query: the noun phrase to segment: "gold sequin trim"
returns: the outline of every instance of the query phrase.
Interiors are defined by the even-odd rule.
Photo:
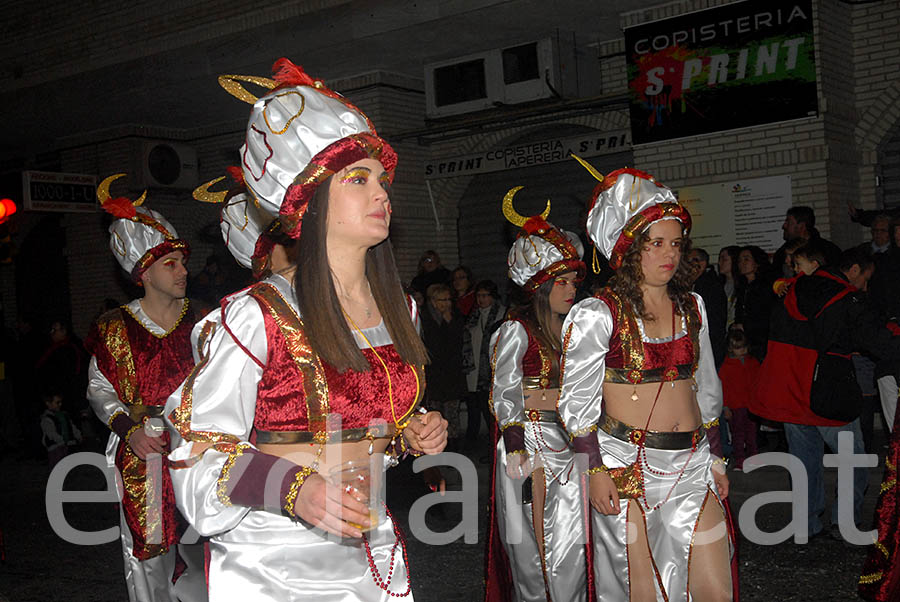
[[[608,473],[609,469],[605,466],[600,466],[598,467],[591,468],[586,471],[586,475],[591,475],[601,473]]]
[[[570,434],[570,440],[574,439],[581,436],[588,434],[592,432],[596,432],[598,427],[594,424],[587,427],[582,428],[575,431]]]
[[[276,135],[282,135],[287,131],[293,121],[302,114],[305,109],[305,97],[301,93],[294,90],[290,90],[275,95],[273,98],[266,102],[263,112],[264,121],[270,132]],[[301,97],[301,106],[299,110],[287,120],[282,129],[277,131],[274,129],[268,118],[268,112],[269,104],[275,99],[291,95],[296,95]]]
[[[500,427],[500,431],[502,432],[511,427],[516,426],[523,428],[524,428],[524,423],[520,422],[514,421],[501,426]]]
[[[124,315],[121,308],[117,308],[106,313],[98,319],[97,327],[106,349],[114,361],[120,401],[127,406],[143,403],[138,388],[135,367]]]
[[[108,428],[112,431],[112,424],[114,420],[119,414],[123,414],[128,415],[129,413],[128,411],[122,408],[117,408],[108,419],[107,424]]]
[[[181,403],[170,413],[169,417],[173,425],[185,441],[198,442],[225,442],[234,444],[240,441],[237,437],[223,433],[204,431],[191,431],[191,424],[193,393],[193,388],[197,377],[209,361],[210,354],[206,344],[216,330],[216,323],[207,320],[201,329],[197,344],[199,360],[186,379],[182,388]]]
[[[139,429],[143,428],[143,423],[139,423],[129,428],[129,429],[125,435],[124,439],[127,444],[130,440],[131,436]]]
[[[507,451],[507,456],[518,455],[527,455],[527,450],[514,450],[510,451]]]
[[[866,585],[874,583],[881,580],[883,577],[883,572],[879,571],[879,572],[873,574],[867,575],[862,575],[859,579],[859,583],[862,585]]]
[[[497,353],[501,337],[498,336],[491,353],[491,368],[492,376],[495,374],[496,370]],[[493,377],[488,399],[488,404],[490,412],[496,419],[496,415],[493,398],[494,389],[493,382]]]
[[[318,435],[323,443],[327,437],[327,418],[329,411],[329,391],[324,369],[318,356],[313,350],[306,337],[302,320],[295,311],[283,298],[275,287],[266,283],[258,283],[248,292],[261,303],[269,312],[284,338],[286,347],[302,376],[307,411],[308,429]]]
[[[570,323],[563,338],[562,347],[562,353],[560,363],[559,385],[561,389],[564,384],[565,360],[565,356],[572,334],[573,324]],[[558,399],[557,401],[557,408],[558,406]]]
[[[874,545],[887,559],[889,556],[889,552],[885,545],[881,542],[880,541],[876,541],[875,540]]]
[[[705,429],[709,429],[714,426],[718,426],[719,424],[719,419],[718,417],[708,422],[703,424],[702,427]]]
[[[284,505],[284,509],[291,518],[299,519],[294,510],[296,502],[300,489],[308,477],[316,471],[310,466],[302,466],[300,471],[296,475],[295,479],[292,483],[285,497]]]
[[[229,507],[233,505],[227,492],[228,486],[231,476],[231,471],[238,458],[243,455],[245,450],[252,447],[247,443],[243,443],[235,446],[234,450],[230,453],[224,464],[217,482],[217,496],[222,504]]]
[[[148,328],[144,324],[137,315],[135,315],[127,305],[121,308],[130,315],[140,326],[157,339],[161,339],[165,338],[173,332],[181,323],[189,308],[189,300],[185,297],[183,300],[183,306],[180,315],[172,326],[166,331],[160,335],[153,332]]]

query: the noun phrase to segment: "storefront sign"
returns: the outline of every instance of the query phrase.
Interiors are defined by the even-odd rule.
[[[633,141],[639,144],[818,115],[814,52],[812,0],[748,0],[625,29],[626,59]]]
[[[791,187],[791,176],[784,175],[681,188],[675,191],[680,203],[684,204],[690,212],[693,220],[691,236],[693,246],[705,249],[714,259],[722,248],[729,245],[757,245],[771,254],[783,244],[782,227],[787,209],[792,206]]]
[[[568,138],[562,138],[493,149],[483,152],[425,162],[425,179],[434,179],[492,172],[571,160],[570,154],[574,153],[582,157],[589,157],[625,151],[631,148],[630,137],[626,129],[607,132],[596,132]]]
[[[73,212],[92,212],[97,211],[99,207],[96,195],[96,189],[97,185],[96,176],[64,173],[33,171],[23,171],[23,207],[27,210]]]

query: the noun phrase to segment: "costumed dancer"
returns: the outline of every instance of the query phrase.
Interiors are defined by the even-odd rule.
[[[265,210],[280,217],[256,246],[255,256],[264,256],[279,235],[293,241],[300,264],[291,263],[260,282],[223,300],[222,311],[211,314],[192,333],[198,365],[170,400],[165,414],[187,443],[170,453],[173,480],[180,508],[199,533],[210,536],[209,591],[210,600],[387,600],[393,597],[412,599],[404,539],[390,517],[373,514],[357,486],[331,486],[326,479],[352,461],[372,469],[373,478],[407,451],[438,453],[446,446],[446,423],[437,412],[418,412],[426,354],[415,327],[415,306],[404,296],[388,239],[391,209],[389,191],[397,156],[361,111],[284,58],[275,63],[276,81],[242,76],[221,76],[220,84],[253,106],[242,151],[242,171],[249,191]],[[258,100],[240,84],[249,80],[271,90]]]
[[[123,485],[123,496],[120,503],[121,535],[129,600],[144,602],[205,600],[202,544],[179,544],[179,522],[165,457],[171,442],[161,417],[167,397],[176,390],[193,368],[190,333],[196,321],[193,307],[186,297],[188,243],[179,238],[173,226],[158,213],[143,206],[146,192],[136,201],[109,196],[109,185],[124,173],[105,178],[96,191],[103,208],[117,218],[110,224],[110,248],[123,269],[144,291],[144,296],[101,315],[92,326],[85,345],[91,355],[87,396],[97,417],[111,428],[106,454],[110,468],[114,466]],[[176,543],[179,555],[189,568],[172,585],[176,570]]]
[[[547,601],[578,601],[587,599],[586,540],[580,474],[574,463],[574,454],[556,408],[559,391],[559,363],[562,321],[574,302],[577,285],[584,276],[583,249],[577,235],[560,230],[546,221],[550,205],[543,214],[525,219],[513,209],[513,196],[523,187],[515,187],[504,197],[503,213],[510,222],[522,229],[508,255],[509,276],[529,298],[528,304],[512,312],[491,339],[493,379],[489,403],[501,435],[497,443],[494,465],[489,544],[486,562],[486,600]]]
[[[598,601],[621,602],[625,600],[709,601],[732,600],[731,536],[728,532],[723,502],[729,490],[718,430],[723,397],[709,341],[706,310],[700,297],[691,292],[690,267],[680,259],[689,248],[690,215],[670,190],[636,169],[620,169],[604,177],[579,159],[598,181],[586,226],[593,243],[609,260],[615,274],[608,287],[575,305],[564,322],[559,410],[577,453],[588,455],[590,501],[592,506],[593,572]]]
[[[896,416],[891,434],[889,448],[885,458],[885,467],[879,496],[874,513],[874,526],[877,530],[877,539],[868,552],[859,581],[858,591],[861,598],[876,602],[893,602],[900,599],[900,500],[898,500],[898,464],[900,460],[900,425]]]

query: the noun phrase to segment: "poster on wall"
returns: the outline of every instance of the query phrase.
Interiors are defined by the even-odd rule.
[[[817,100],[813,32],[812,0],[746,0],[625,29],[626,63],[629,93],[629,110],[634,145],[794,119],[817,116]]]
[[[772,254],[783,244],[782,227],[787,209],[792,206],[791,193],[791,176],[785,175],[732,181],[706,185],[685,187],[675,191],[679,201],[687,207],[691,214],[693,222],[691,237],[693,246],[705,249],[714,261],[721,248],[730,245],[755,245]]]

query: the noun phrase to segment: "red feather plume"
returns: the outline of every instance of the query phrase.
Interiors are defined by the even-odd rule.
[[[102,205],[103,209],[112,215],[119,218],[126,219],[133,219],[137,213],[135,207],[130,199],[123,197],[118,197],[116,198],[108,198]]]
[[[314,80],[304,72],[301,66],[296,65],[287,58],[282,57],[275,62],[272,68],[273,74],[273,78],[280,83],[295,86],[303,85],[314,86]]]
[[[237,185],[242,186],[245,184],[242,168],[235,166],[229,166],[225,169]]]

